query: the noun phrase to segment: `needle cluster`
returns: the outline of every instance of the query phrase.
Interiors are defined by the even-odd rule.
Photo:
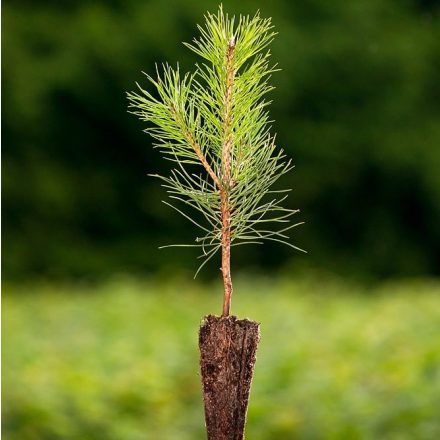
[[[146,90],[139,85],[137,91],[128,93],[130,111],[150,124],[145,131],[151,135],[165,157],[176,163],[168,176],[159,176],[171,199],[169,205],[199,227],[202,233],[193,244],[172,246],[200,246],[203,260],[199,270],[222,249],[222,268],[226,291],[230,282],[230,247],[252,243],[259,244],[266,240],[277,241],[298,249],[288,241],[287,231],[299,224],[288,224],[291,216],[298,211],[281,206],[289,190],[271,190],[272,185],[283,175],[292,169],[292,163],[275,144],[275,136],[270,133],[267,93],[274,88],[267,82],[277,67],[270,64],[270,53],[268,47],[275,35],[270,19],[262,19],[258,13],[254,16],[230,17],[220,8],[217,14],[207,14],[205,27],[199,26],[200,37],[184,45],[201,57],[201,63],[196,65],[194,72],[182,74],[179,69],[164,65],[154,78],[147,75],[152,91]],[[206,222],[197,221],[185,207],[201,212]]]

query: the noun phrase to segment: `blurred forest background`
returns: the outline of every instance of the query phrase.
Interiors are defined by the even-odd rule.
[[[203,13],[218,9],[218,1],[186,0],[9,0],[2,5],[2,138],[3,412],[3,437],[8,440],[87,440],[204,439],[203,411],[197,361],[197,328],[202,315],[221,311],[221,290],[218,265],[214,262],[194,281],[196,250],[157,250],[159,245],[191,241],[198,232],[161,202],[166,193],[148,173],[166,173],[169,166],[142,131],[146,127],[127,111],[126,91],[134,90],[136,80],[147,86],[142,71],[154,73],[155,62],[181,63],[182,70],[191,70],[197,59],[181,43],[197,36],[196,23],[203,24]],[[263,17],[272,17],[279,35],[272,45],[273,60],[283,70],[274,75],[271,112],[278,141],[297,166],[279,185],[292,188],[288,207],[301,209],[295,220],[307,222],[293,232],[292,243],[310,252],[306,255],[275,245],[236,248],[231,259],[235,286],[232,313],[262,321],[262,337],[249,410],[249,439],[339,439],[432,440],[440,438],[440,226],[440,2],[436,0],[273,0],[269,1],[225,0],[224,9],[231,14],[253,14],[259,8]]]
[[[134,90],[136,80],[147,85],[141,71],[154,72],[156,62],[181,63],[183,70],[189,70],[197,60],[181,43],[197,36],[196,23],[202,23],[205,10],[217,10],[217,1],[150,1],[128,0],[90,1],[10,1],[3,4],[3,227],[4,233],[3,278],[19,280],[31,277],[85,277],[94,279],[118,272],[149,273],[196,269],[195,251],[156,251],[159,245],[192,240],[197,234],[186,221],[160,202],[166,192],[146,173],[166,171],[168,165],[151,146],[151,139],[142,132],[143,124],[127,111],[126,91]],[[294,189],[289,199],[290,207],[302,209],[297,219],[306,221],[306,225],[294,230],[292,243],[309,250],[305,257],[279,245],[238,249],[233,258],[233,267],[270,271],[284,267],[288,272],[321,269],[343,275],[377,279],[386,277],[440,275],[440,35],[439,2],[431,0],[275,1],[226,1],[223,6],[231,13],[254,13],[259,7],[263,16],[272,16],[279,35],[273,44],[273,59],[283,70],[274,75],[271,112],[279,144],[293,158],[296,168],[281,184]],[[217,264],[210,267],[217,276]]]

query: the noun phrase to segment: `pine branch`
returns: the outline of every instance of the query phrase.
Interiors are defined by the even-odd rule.
[[[200,162],[203,166],[219,190],[223,187],[219,179],[212,169],[203,153],[201,148],[195,140],[193,135],[185,125],[173,102],[170,105],[171,112],[176,122],[177,126],[181,129],[188,144],[192,147],[198,158]]]
[[[297,211],[281,206],[287,196],[284,190],[272,191],[271,187],[279,178],[290,171],[293,167],[282,151],[275,146],[275,137],[270,132],[270,123],[265,95],[273,89],[267,81],[278,68],[270,65],[270,52],[266,49],[275,36],[270,19],[261,19],[258,13],[253,17],[228,17],[221,8],[216,15],[207,13],[205,27],[199,26],[200,37],[185,45],[203,59],[192,74],[181,75],[179,70],[164,64],[162,73],[157,72],[157,79],[147,76],[155,92],[146,91],[138,85],[138,91],[128,93],[130,111],[149,123],[145,131],[153,137],[164,156],[177,165],[168,176],[159,176],[171,200],[170,206],[198,227],[204,234],[195,240],[195,244],[170,246],[200,246],[202,262],[197,272],[221,250],[221,265],[224,287],[223,316],[229,315],[232,291],[230,264],[231,247],[246,244],[260,244],[264,241],[277,241],[301,250],[290,243],[286,232],[302,223],[276,228],[268,226],[285,225]],[[202,214],[206,224],[194,219],[190,213],[184,211],[185,206]],[[198,166],[203,174],[193,172]]]

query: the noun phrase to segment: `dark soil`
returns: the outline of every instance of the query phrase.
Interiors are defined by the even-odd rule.
[[[243,439],[250,388],[252,380],[257,348],[260,337],[259,323],[248,320],[238,320],[235,316],[219,317],[210,315],[205,317],[199,332],[199,345],[201,356],[200,362],[204,395],[205,416],[208,440],[239,440]]]

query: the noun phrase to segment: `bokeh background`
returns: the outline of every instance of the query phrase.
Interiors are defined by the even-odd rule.
[[[197,368],[197,327],[201,316],[221,309],[221,286],[215,261],[193,282],[197,253],[190,249],[158,251],[158,245],[191,241],[198,232],[161,202],[166,193],[147,173],[166,172],[169,166],[153,148],[141,122],[127,112],[126,91],[133,90],[135,81],[146,83],[140,71],[154,72],[155,62],[180,62],[183,70],[190,70],[197,60],[180,42],[193,39],[206,11],[216,11],[218,2],[196,0],[8,1],[2,7],[3,271],[4,312],[3,427],[6,440],[63,439],[203,439],[203,414]],[[231,1],[222,2],[227,12],[271,16],[279,34],[272,46],[273,59],[283,69],[274,76],[271,113],[279,145],[293,158],[296,168],[279,183],[292,189],[288,207],[302,209],[296,218],[307,223],[294,231],[291,242],[309,251],[306,256],[277,245],[238,248],[233,257],[233,274],[236,280],[233,313],[262,321],[263,335],[249,414],[249,439],[440,439],[440,175],[440,4],[437,0]]]

